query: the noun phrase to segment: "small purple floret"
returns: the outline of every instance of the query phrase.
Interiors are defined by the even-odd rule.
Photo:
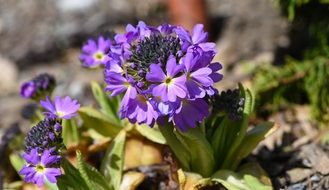
[[[84,67],[90,67],[88,68],[96,67],[102,64],[105,65],[105,64],[109,59],[108,55],[107,54],[111,46],[111,41],[108,39],[102,36],[101,36],[96,39],[97,40],[90,39],[84,44],[82,48],[82,52],[80,56],[80,59]]]
[[[45,101],[41,100],[40,102],[41,106],[45,108],[47,110],[45,113],[45,115],[49,118],[54,118],[69,119],[77,115],[77,113],[76,113],[80,107],[80,105],[77,100],[73,99],[72,99],[68,96],[61,98],[58,96],[56,96],[54,102],[51,101],[49,97],[48,98],[47,96]]]
[[[59,167],[60,156],[59,156],[51,149],[46,150],[41,154],[40,155],[36,149],[32,149],[29,153],[25,153],[24,152],[23,157],[27,163],[19,172],[19,174],[24,176],[25,182],[29,183],[33,183],[39,186],[40,187],[42,187],[46,181],[47,180],[51,183],[56,183],[57,181],[56,177],[60,176],[61,174],[61,170]]]

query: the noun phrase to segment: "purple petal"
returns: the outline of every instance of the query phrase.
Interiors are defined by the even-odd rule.
[[[49,181],[49,182],[54,183],[58,182],[57,181],[56,177],[61,175],[61,170],[58,168],[46,168],[45,171],[45,175]]]
[[[213,84],[213,80],[208,76],[212,73],[212,70],[209,68],[200,68],[202,69],[198,69],[198,70],[193,72],[190,76],[195,80],[200,83],[204,86],[207,87]]]
[[[46,100],[46,101],[41,100],[40,103],[40,105],[49,111],[54,114],[56,113],[56,111],[55,107],[49,97],[47,95]]]
[[[194,26],[193,31],[192,40],[193,44],[197,44],[202,43],[207,41],[208,33],[203,31],[204,26],[202,25],[204,24],[198,24]]]
[[[160,66],[161,65],[156,64],[152,64],[151,66],[150,64],[150,72],[146,74],[146,79],[150,82],[163,82],[165,80],[166,76]]]

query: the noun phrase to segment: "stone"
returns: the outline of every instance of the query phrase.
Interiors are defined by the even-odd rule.
[[[16,87],[16,83],[18,72],[17,68],[15,64],[15,63],[10,60],[5,58],[0,55],[0,93],[1,95],[6,94],[8,94],[15,91],[17,86]]]

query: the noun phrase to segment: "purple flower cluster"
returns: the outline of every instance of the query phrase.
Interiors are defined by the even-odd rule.
[[[23,155],[24,160],[26,161],[26,165],[20,170],[19,174],[23,175],[26,182],[31,183],[37,184],[39,186],[43,186],[47,178],[50,183],[56,183],[56,177],[61,175],[60,164],[60,156],[58,152],[63,146],[61,135],[62,127],[56,120],[50,119],[45,119],[32,128],[28,133],[25,139],[25,151]]]
[[[127,25],[125,34],[116,34],[110,45],[108,53],[108,60],[105,65],[105,69],[104,74],[107,85],[106,90],[111,92],[111,96],[123,95],[119,114],[123,118],[127,118],[132,122],[143,123],[153,126],[155,122],[163,121],[164,117],[167,121],[175,123],[173,124],[182,131],[186,131],[190,127],[195,127],[197,123],[202,121],[210,112],[205,97],[212,96],[217,93],[214,84],[222,79],[222,75],[216,72],[223,68],[219,62],[211,63],[216,53],[215,44],[207,41],[208,34],[203,29],[203,24],[198,24],[194,27],[192,35],[182,27],[165,24],[158,27],[147,26],[144,22],[139,22],[137,26]],[[87,48],[87,44],[83,49]]]
[[[55,84],[56,82],[54,77],[53,76],[46,73],[42,74],[41,74],[31,80],[26,82],[21,85],[20,95],[25,98],[30,98],[38,100],[39,99],[46,96],[51,94],[55,86]]]
[[[61,120],[64,119],[70,119],[76,115],[76,113],[80,106],[77,101],[69,97],[61,98],[57,96],[53,103],[48,96],[47,96],[45,101],[40,100],[40,104],[47,110],[45,113],[46,118],[42,121],[41,121],[29,131],[25,139],[25,152],[22,157],[25,159],[26,163],[19,173],[24,176],[25,181],[29,183],[33,183],[39,186],[43,186],[46,180],[52,183],[57,183],[56,177],[61,175],[60,164],[61,157],[59,153],[64,146],[62,137],[61,136],[62,131]]]

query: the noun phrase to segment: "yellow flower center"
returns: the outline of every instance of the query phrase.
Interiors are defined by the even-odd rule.
[[[172,78],[168,77],[165,79],[165,83],[168,85],[169,85],[173,82]]]
[[[96,52],[93,56],[95,60],[102,61],[104,58],[104,54],[101,52]]]
[[[57,111],[56,114],[58,117],[61,117],[65,115],[63,112],[59,111]]]
[[[45,169],[45,167],[43,165],[39,164],[36,166],[36,171],[40,173],[43,173]]]

